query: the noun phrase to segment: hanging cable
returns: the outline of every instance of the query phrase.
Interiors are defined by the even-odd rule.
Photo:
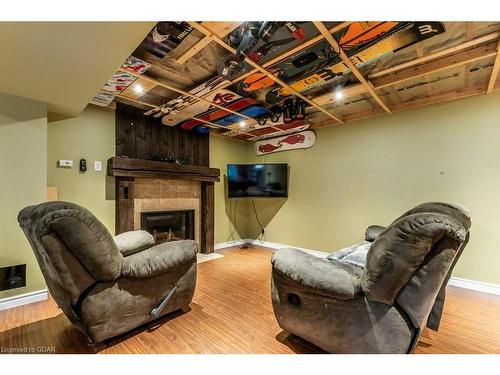
[[[259,235],[258,238],[261,242],[264,240],[265,232],[265,228],[262,224],[258,216],[255,204],[253,197],[251,200],[255,217],[257,222],[260,227],[261,230]]]

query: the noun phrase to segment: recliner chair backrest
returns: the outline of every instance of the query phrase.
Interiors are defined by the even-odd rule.
[[[426,318],[443,283],[457,253],[466,238],[470,225],[470,215],[463,209],[458,206],[432,202],[418,206],[402,215],[387,227],[374,242],[368,252],[364,273],[362,277],[362,288],[368,300],[379,302],[392,305],[396,302],[403,307],[410,317],[416,327],[420,326]]]
[[[41,204],[24,208],[18,215],[18,220],[34,250],[37,259],[49,289],[51,293],[61,308],[68,308],[75,303],[82,292],[96,281],[112,280],[120,276],[123,259],[116,246],[112,237],[105,227],[94,215],[84,208],[75,204],[66,202],[47,202]]]

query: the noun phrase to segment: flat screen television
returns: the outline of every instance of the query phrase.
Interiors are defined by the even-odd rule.
[[[227,167],[228,189],[228,194],[229,198],[257,198],[288,197],[288,164],[229,164]]]

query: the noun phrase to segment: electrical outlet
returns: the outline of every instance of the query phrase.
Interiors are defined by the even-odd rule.
[[[94,161],[94,171],[101,172],[102,170],[102,161]]]

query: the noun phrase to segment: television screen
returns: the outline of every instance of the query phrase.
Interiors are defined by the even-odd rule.
[[[288,197],[288,164],[254,164],[250,165],[244,164],[229,164],[227,167],[228,189],[228,194],[229,198],[255,197]]]

